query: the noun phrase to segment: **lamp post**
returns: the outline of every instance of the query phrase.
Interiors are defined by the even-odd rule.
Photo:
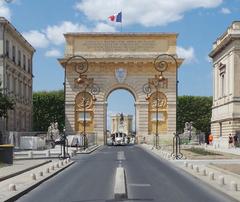
[[[153,88],[155,91],[155,111],[156,115],[155,119],[156,119],[155,139],[154,144],[155,148],[158,149],[160,148],[159,143],[159,130],[158,132],[159,124],[159,108],[161,104],[161,100],[159,92],[159,90],[164,83],[164,82],[168,80],[163,76],[163,72],[167,70],[168,64],[168,63],[160,58],[166,55],[164,54],[157,56],[155,60],[154,61],[154,65],[155,69],[160,73],[156,74],[154,78],[149,79],[148,83],[144,84],[143,88],[143,92],[148,96],[146,96],[146,100],[147,100],[151,99],[149,95],[153,92]]]
[[[155,104],[156,117],[156,121],[155,138],[154,145],[158,150],[159,148],[159,133],[158,129],[159,123],[159,108],[161,104],[161,100],[159,90],[160,88],[164,87],[165,83],[167,87],[167,80],[163,75],[163,71],[164,73],[167,69],[169,64],[169,62],[173,62],[175,66],[176,70],[176,106],[177,106],[178,86],[178,63],[176,59],[173,55],[167,54],[160,54],[155,58],[154,63],[154,68],[157,70],[158,74],[156,74],[154,78],[149,79],[148,83],[144,84],[143,88],[143,92],[147,95],[145,100],[149,100],[150,96],[149,96],[153,91],[154,88],[155,92],[155,98],[156,106]],[[176,126],[177,126],[177,109],[176,111]],[[176,131],[177,131],[177,127],[176,127]]]
[[[87,120],[86,119],[86,110],[88,103],[88,99],[86,95],[88,93],[90,93],[92,97],[92,101],[96,102],[95,101],[97,100],[95,96],[99,93],[100,89],[99,89],[98,85],[94,84],[94,79],[92,78],[88,78],[86,74],[85,74],[88,70],[88,63],[87,59],[79,55],[75,55],[69,58],[68,58],[65,64],[65,83],[66,85],[66,68],[70,60],[74,67],[74,69],[79,75],[75,82],[80,86],[82,86],[83,91],[83,130],[82,134],[84,139],[84,150],[88,147],[87,144],[86,124]],[[65,84],[64,86],[64,90],[65,100],[66,98],[66,86]]]

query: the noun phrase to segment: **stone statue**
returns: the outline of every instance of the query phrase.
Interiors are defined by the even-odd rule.
[[[48,127],[47,140],[55,141],[58,137],[59,139],[59,135],[58,122],[54,122],[50,123],[50,126]]]

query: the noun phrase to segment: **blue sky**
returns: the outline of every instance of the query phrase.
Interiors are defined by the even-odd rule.
[[[240,20],[240,0],[143,0],[139,1],[135,0],[34,0],[14,0],[10,3],[0,0],[0,15],[6,17],[27,39],[36,49],[34,60],[34,91],[47,90],[54,90],[63,88],[63,70],[58,63],[57,58],[63,57],[64,45],[64,39],[62,34],[66,32],[91,31],[103,31],[105,32],[120,31],[120,25],[109,21],[107,17],[122,10],[123,14],[123,32],[175,32],[179,33],[178,42],[178,55],[187,59],[179,70],[179,95],[197,95],[208,96],[212,95],[212,65],[209,60],[208,55],[212,48],[212,44],[227,28],[233,21]]]

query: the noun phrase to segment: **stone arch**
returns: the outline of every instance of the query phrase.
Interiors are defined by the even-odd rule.
[[[114,91],[119,89],[123,89],[126,90],[131,93],[135,100],[136,103],[139,99],[139,95],[137,94],[137,90],[133,87],[125,83],[123,84],[116,84],[110,87],[105,90],[104,99],[105,103],[106,102],[110,94]]]

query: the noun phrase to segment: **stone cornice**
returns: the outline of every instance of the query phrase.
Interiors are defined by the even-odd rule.
[[[227,31],[222,34],[213,44],[213,50],[210,52],[209,57],[213,58],[214,57],[220,52],[229,44],[233,41],[237,39],[240,39],[240,21],[235,21],[231,24],[232,25],[228,27]]]
[[[145,37],[145,36],[162,37],[166,36],[169,37],[169,36],[178,37],[178,33],[173,33],[155,32],[148,32],[144,33],[130,32],[126,33],[120,32],[100,32],[102,33],[96,32],[77,32],[72,33],[68,33],[64,34],[65,37],[74,36],[74,37],[79,36],[85,37],[94,36],[101,36],[106,37],[104,36],[110,37],[108,36],[117,37],[122,36],[120,37],[137,36],[135,37],[141,36]]]
[[[118,55],[114,54],[110,54],[112,55],[112,57],[108,54],[107,56],[103,57],[102,57],[98,54],[97,56],[92,54],[91,57],[89,54],[87,58],[86,55],[80,55],[87,59],[89,63],[117,63],[121,62],[126,63],[132,62],[131,63],[153,63],[155,58],[160,54],[148,55],[149,54],[143,55],[134,55],[128,54],[130,55],[124,54]],[[64,69],[64,65],[66,61],[70,56],[69,57],[61,58],[58,59],[59,62],[62,66]],[[185,60],[181,58],[177,58],[178,65],[178,69],[182,63]],[[169,63],[171,63],[175,62],[169,59],[168,60]],[[73,59],[72,63],[74,61]],[[76,60],[75,61],[76,63]]]
[[[6,25],[9,30],[12,34],[16,36],[17,40],[19,40],[19,42],[23,43],[27,49],[31,51],[31,54],[36,51],[35,50],[34,48],[22,35],[8,20],[3,17],[0,17],[0,23]]]

